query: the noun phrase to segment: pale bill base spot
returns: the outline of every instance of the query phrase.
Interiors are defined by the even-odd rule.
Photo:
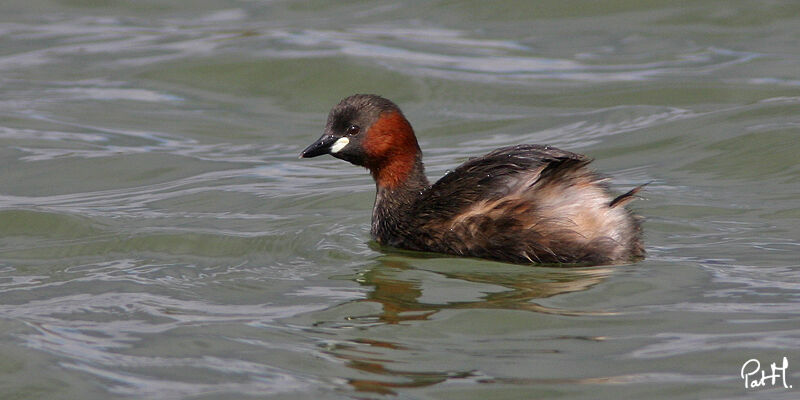
[[[333,153],[337,153],[349,144],[349,139],[344,137],[342,137],[337,140],[331,147],[330,152]]]

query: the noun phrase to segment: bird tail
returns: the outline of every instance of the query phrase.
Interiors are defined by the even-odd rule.
[[[643,188],[651,183],[653,181],[640,185],[625,193],[619,196],[614,199],[609,203],[609,207],[612,208],[626,204],[637,197],[634,196]]]

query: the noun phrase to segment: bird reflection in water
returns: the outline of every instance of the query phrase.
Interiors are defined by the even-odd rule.
[[[366,333],[371,327],[399,324],[408,321],[424,321],[443,310],[468,309],[489,309],[516,310],[570,316],[608,314],[600,312],[559,309],[538,304],[533,300],[548,298],[556,295],[586,290],[606,279],[613,271],[613,267],[565,268],[549,268],[498,264],[487,266],[485,261],[445,258],[427,260],[390,256],[385,256],[370,268],[358,274],[355,280],[364,286],[372,288],[365,298],[357,301],[380,305],[380,311],[376,314],[349,317],[346,324],[334,324],[340,327],[360,328],[351,333]],[[386,394],[395,394],[393,389],[431,386],[452,379],[470,379],[482,381],[472,370],[424,372],[389,368],[388,364],[397,363],[392,356],[417,350],[398,343],[366,338],[362,335],[326,348],[325,353],[346,361],[348,367],[387,379],[349,379],[348,383],[358,391]],[[444,279],[454,281],[476,296],[470,299],[425,301],[423,286],[434,287]],[[600,340],[600,338],[576,337],[571,339]],[[321,321],[320,325],[335,327]],[[496,290],[487,293],[486,287]],[[554,350],[541,350],[548,353]]]

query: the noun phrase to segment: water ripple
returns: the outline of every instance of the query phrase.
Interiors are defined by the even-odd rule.
[[[702,348],[704,352],[721,351],[729,351],[735,349],[789,349],[796,348],[796,344],[800,339],[800,329],[792,330],[776,330],[767,332],[733,333],[715,333],[711,334],[691,333],[658,333],[652,337],[657,343],[644,346],[630,353],[629,356],[635,358],[661,358],[693,353]]]
[[[387,30],[376,36],[375,30],[331,31],[305,30],[301,32],[271,31],[264,33],[266,37],[279,40],[293,47],[320,48],[306,53],[304,57],[326,57],[331,55],[330,48],[335,48],[341,54],[381,61],[390,68],[398,68],[404,72],[441,78],[494,82],[499,80],[556,79],[596,82],[633,81],[671,74],[704,74],[734,65],[748,62],[761,56],[755,53],[741,52],[717,48],[709,48],[704,51],[679,55],[673,60],[637,64],[603,65],[584,64],[577,60],[555,59],[532,56],[515,56],[500,54],[482,55],[474,53],[476,48],[504,48],[525,49],[520,45],[512,46],[503,41],[500,47],[496,41],[466,40],[452,40],[461,36],[461,32],[449,32],[447,44],[469,54],[451,55],[417,50],[396,45],[411,36],[411,42],[422,40],[420,36],[410,35],[404,30]],[[302,56],[295,49],[286,54],[279,50],[265,50],[264,54],[274,58]],[[378,42],[375,37],[388,38]],[[435,38],[431,44],[436,44]]]
[[[274,326],[274,320],[325,308],[324,304],[310,304],[287,306],[257,305],[225,305],[144,293],[105,293],[96,295],[79,294],[32,301],[22,304],[0,306],[0,316],[25,322],[35,332],[20,336],[29,347],[63,357],[62,366],[91,374],[117,383],[109,389],[116,393],[141,395],[147,393],[162,398],[166,395],[192,395],[204,393],[210,390],[257,394],[299,390],[310,382],[299,373],[260,363],[240,359],[209,356],[190,357],[129,355],[121,353],[127,349],[133,349],[144,335],[163,335],[172,330],[215,324],[250,324],[261,327]],[[166,371],[180,366],[185,370],[205,370],[241,376],[240,382],[197,383],[187,376],[172,376]]]

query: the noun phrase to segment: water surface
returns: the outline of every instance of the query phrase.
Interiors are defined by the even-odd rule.
[[[697,1],[684,4],[651,1],[343,2],[5,0],[0,11],[0,399],[224,399],[239,398],[412,399],[559,398],[564,399],[797,398],[800,385],[800,60],[800,6],[794,2]],[[371,244],[368,233],[374,186],[366,171],[331,158],[298,161],[297,153],[320,134],[328,109],[342,97],[356,92],[379,93],[399,103],[415,127],[433,180],[468,158],[501,146],[522,143],[550,144],[590,155],[620,193],[640,183],[652,182],[633,208],[644,216],[648,259],[632,265],[577,268],[542,268],[384,250]],[[789,359],[789,385],[748,391],[739,375],[743,362],[755,357],[764,365]]]

